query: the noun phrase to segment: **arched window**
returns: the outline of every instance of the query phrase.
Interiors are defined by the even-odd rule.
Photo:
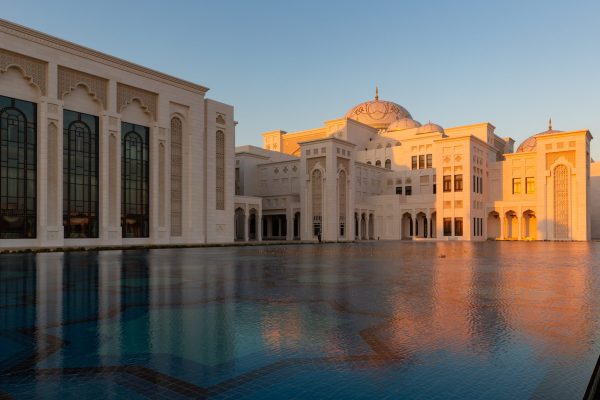
[[[386,159],[385,164],[385,168],[389,170],[391,170],[391,161],[390,159]]]
[[[391,143],[388,142],[386,145],[386,148],[391,148],[392,147]]]
[[[381,161],[380,160],[376,160],[376,161],[375,165],[379,167],[381,167]]]
[[[0,96],[0,239],[27,238],[36,238],[36,184],[37,180],[36,165],[37,158],[36,143],[37,128],[36,130],[37,110],[36,104],[11,98]]]
[[[320,170],[314,170],[311,176],[312,201],[313,223],[313,234],[317,236],[321,233],[322,225],[322,174]]]
[[[216,133],[216,202],[216,210],[225,210],[225,135],[223,131],[219,130]]]
[[[63,115],[63,221],[65,238],[98,238],[99,234],[98,223],[98,207],[99,203],[98,178],[98,117],[68,110],[64,110]]]
[[[371,161],[367,161],[368,166],[369,165],[372,165],[372,162]]]
[[[123,238],[149,237],[149,128],[128,123],[122,123],[122,208],[121,213],[122,219]]]
[[[346,173],[343,169],[339,172],[338,183],[338,196],[339,222],[339,237],[345,237],[345,230],[346,208],[346,204],[347,192],[346,188],[347,184],[346,179]]]
[[[182,235],[182,160],[182,123],[180,119],[174,116],[171,121],[171,208],[171,237],[177,237]]]

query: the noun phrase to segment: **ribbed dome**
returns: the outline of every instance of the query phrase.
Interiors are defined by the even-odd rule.
[[[444,129],[439,125],[429,122],[418,129],[417,133],[422,134],[422,133],[439,132],[444,132]]]
[[[395,121],[390,124],[387,129],[388,132],[394,131],[398,131],[408,129],[420,127],[421,125],[418,121],[408,118],[403,118]]]
[[[377,90],[374,100],[361,103],[351,109],[346,113],[345,117],[350,118],[377,129],[386,129],[391,123],[405,118],[412,119],[411,115],[404,107],[392,102],[379,99]]]
[[[552,134],[555,133],[561,133],[562,131],[552,129],[552,123],[550,119],[549,124],[549,129],[543,132],[541,132],[531,136],[521,143],[517,149],[515,153],[532,152],[537,149],[537,139],[539,136]]]

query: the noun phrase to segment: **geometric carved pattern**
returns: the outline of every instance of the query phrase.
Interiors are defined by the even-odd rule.
[[[157,115],[157,95],[151,92],[124,84],[118,83],[117,86],[117,112],[121,112],[124,107],[129,104],[136,98],[141,104],[143,109],[151,113],[156,121]]]
[[[313,170],[316,165],[319,164],[322,169],[325,169],[325,157],[314,157],[316,158],[311,158],[307,160],[307,169],[306,173],[310,175],[311,170]]]
[[[565,240],[569,239],[569,172],[567,166],[560,164],[554,170],[554,231],[555,239],[561,239]]]
[[[339,203],[338,206],[339,212],[339,216],[340,236],[344,237],[345,229],[346,206],[347,204],[346,200],[347,198],[347,182],[346,173],[344,169],[339,172],[338,183],[338,199]]]
[[[216,121],[219,125],[220,124],[224,125],[226,122],[224,116],[221,114],[219,114],[216,119]]]
[[[182,123],[180,119],[174,116],[171,121],[171,237],[177,237],[182,236]]]
[[[312,174],[311,178],[312,186],[312,203],[313,223],[320,223],[322,214],[322,174],[319,169],[315,169]]]
[[[107,104],[107,86],[108,80],[79,71],[67,68],[62,66],[58,66],[58,98],[61,99],[67,94],[76,89],[78,85],[82,84],[86,86],[88,93],[100,102],[105,109]]]
[[[575,166],[575,153],[574,149],[569,151],[564,151],[548,153],[546,155],[546,168],[550,168],[556,161],[558,158],[563,157],[573,166]]]
[[[0,72],[6,72],[9,67],[14,65],[20,67],[25,74],[25,78],[31,83],[35,84],[41,91],[42,95],[46,95],[47,88],[46,83],[46,63],[42,61],[26,56],[8,51],[9,50],[0,49]]]
[[[216,210],[225,210],[225,135],[223,131],[220,130],[216,132]]]

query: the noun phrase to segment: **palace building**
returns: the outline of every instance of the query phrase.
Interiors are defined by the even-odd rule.
[[[324,126],[306,131],[288,133],[279,130],[263,133],[263,148],[244,146],[236,148],[235,182],[235,240],[314,240],[319,237],[325,241],[382,240],[414,239],[421,240],[589,240],[600,235],[600,163],[591,163],[590,154],[591,133],[586,129],[565,131],[554,130],[550,121],[548,130],[532,135],[514,150],[514,140],[496,135],[494,126],[486,122],[446,128],[430,122],[423,124],[414,119],[405,108],[393,102],[380,100],[377,92],[375,98],[352,107],[343,117],[325,122]]]
[[[207,88],[5,21],[0,19],[0,247],[34,247],[211,243],[232,241],[233,237],[233,202],[235,131],[233,107],[206,98]]]

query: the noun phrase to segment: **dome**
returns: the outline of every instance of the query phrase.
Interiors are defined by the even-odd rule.
[[[520,144],[515,153],[531,152],[537,150],[537,138],[540,136],[547,135],[555,133],[559,133],[563,131],[561,131],[552,129],[552,123],[550,119],[549,124],[549,129],[543,132],[538,133],[529,137],[524,141]]]
[[[443,133],[444,129],[439,125],[429,122],[418,129],[417,133],[421,134],[426,133],[435,132],[439,132]]]
[[[377,129],[386,129],[389,125],[395,121],[400,120],[405,118],[412,119],[410,114],[404,107],[392,102],[379,99],[377,90],[374,100],[361,103],[351,109],[346,113],[345,117],[352,119]]]
[[[393,122],[388,126],[387,131],[389,132],[393,131],[397,131],[414,128],[420,127],[421,125],[419,122],[410,118],[403,118]]]

